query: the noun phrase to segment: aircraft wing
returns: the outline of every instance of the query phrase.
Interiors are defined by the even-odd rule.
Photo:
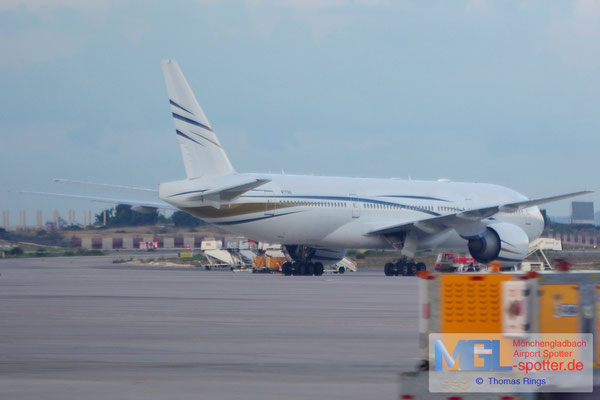
[[[154,209],[158,209],[177,210],[177,208],[164,202],[141,201],[128,199],[124,199],[103,197],[67,194],[30,191],[16,191],[15,193],[44,196],[49,197],[57,197],[87,200],[104,203],[121,204],[125,204],[147,210]]]
[[[434,233],[442,230],[446,228],[454,228],[472,222],[476,222],[492,216],[500,212],[505,212],[509,213],[522,209],[577,196],[593,193],[592,191],[581,191],[571,193],[548,197],[503,204],[497,204],[469,210],[438,216],[424,218],[419,220],[381,227],[372,230],[367,233],[369,235],[386,235],[410,230],[416,228],[426,233]]]

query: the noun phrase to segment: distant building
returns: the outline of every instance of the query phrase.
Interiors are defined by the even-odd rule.
[[[575,202],[575,201],[571,203],[571,224],[587,224],[594,225],[595,223],[594,207],[593,202]]]

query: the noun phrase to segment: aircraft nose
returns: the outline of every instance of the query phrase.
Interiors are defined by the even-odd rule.
[[[541,236],[545,227],[544,218],[541,212],[537,206],[533,214],[533,219],[534,219],[533,223],[535,231],[535,236],[536,238]]]

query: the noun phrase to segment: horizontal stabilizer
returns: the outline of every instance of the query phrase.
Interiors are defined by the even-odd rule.
[[[151,209],[158,209],[177,210],[177,208],[166,203],[162,202],[154,202],[125,199],[110,198],[90,196],[43,192],[27,191],[15,191],[15,193],[51,197],[56,197],[78,199],[104,203],[117,204],[123,204],[130,205],[133,207],[140,207],[140,209],[145,208],[147,213]]]
[[[238,183],[207,190],[200,195],[191,199],[203,199],[217,201],[230,201],[244,193],[271,181],[268,179],[252,179],[250,182]]]
[[[75,180],[58,178],[55,178],[54,181],[58,183],[92,186],[102,188],[127,189],[128,190],[145,192],[154,193],[158,193],[159,190],[146,188],[125,186],[109,184],[88,182]]]

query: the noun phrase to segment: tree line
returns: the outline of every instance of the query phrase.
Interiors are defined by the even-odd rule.
[[[171,223],[176,227],[197,227],[205,224],[205,222],[189,214],[182,211],[175,211],[169,218],[155,210],[148,212],[142,213],[134,211],[130,205],[120,204],[115,207],[108,208],[95,215],[95,224],[104,225],[104,215],[106,212],[106,227],[113,227],[137,226],[146,225],[167,224]]]

